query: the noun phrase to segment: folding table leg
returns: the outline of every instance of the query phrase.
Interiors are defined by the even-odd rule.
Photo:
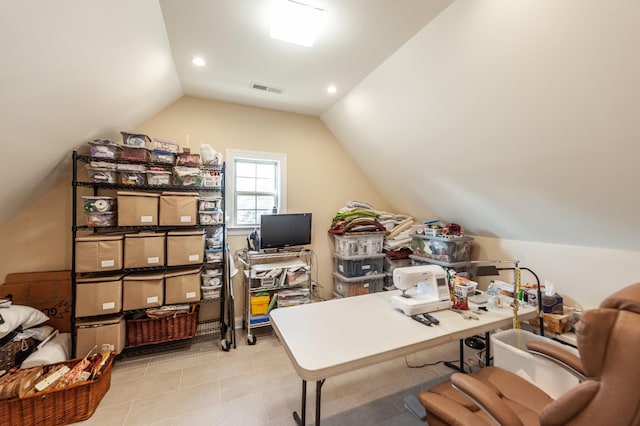
[[[306,390],[307,384],[306,380],[302,380],[302,393],[301,418],[296,411],[293,412],[293,417],[296,422],[299,426],[305,426],[306,418]]]

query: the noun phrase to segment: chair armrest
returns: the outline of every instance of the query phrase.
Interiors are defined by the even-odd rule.
[[[576,377],[580,381],[584,381],[586,378],[586,374],[581,359],[576,355],[561,348],[556,345],[547,342],[539,341],[528,341],[527,346],[528,350],[533,354],[545,358],[568,371]]]
[[[451,376],[451,381],[455,389],[461,392],[468,398],[478,405],[478,407],[486,413],[496,424],[500,425],[521,426],[522,422],[519,418],[499,396],[488,386],[482,381],[469,374],[456,373]]]
[[[427,424],[431,421],[437,423],[433,417],[437,418],[448,425],[455,426],[477,426],[481,424],[486,425],[491,425],[486,417],[480,417],[458,402],[454,400],[433,392],[426,391],[417,395],[418,399],[425,408],[427,413],[426,419]]]

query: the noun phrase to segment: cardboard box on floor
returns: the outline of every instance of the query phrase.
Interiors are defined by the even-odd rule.
[[[33,272],[21,273],[11,273],[6,276],[5,283],[0,286],[0,295],[4,296],[10,293],[13,297],[13,303],[33,307],[42,311],[50,318],[44,325],[48,325],[58,330],[62,333],[67,333],[71,331],[72,300],[71,291],[71,270],[62,271]]]
[[[77,335],[76,352],[75,357],[84,357],[90,352],[100,352],[102,344],[108,344],[113,345],[115,353],[119,354],[125,346],[126,332],[124,315],[112,315],[114,316],[100,317],[96,319],[80,319],[76,321]]]

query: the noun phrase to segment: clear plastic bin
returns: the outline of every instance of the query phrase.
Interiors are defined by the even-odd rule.
[[[150,160],[151,162],[174,165],[176,160],[176,154],[172,152],[163,151],[157,150],[152,150],[150,153]]]
[[[347,278],[355,277],[359,277],[371,275],[377,275],[383,273],[385,253],[367,256],[344,256],[337,254],[334,255],[334,260],[335,270]]]
[[[102,196],[83,196],[83,205],[84,211],[88,213],[99,212],[110,212],[115,210],[116,203],[116,199],[112,197]]]
[[[148,162],[150,158],[149,150],[145,147],[123,146],[121,153],[121,158],[127,160],[133,161]]]
[[[469,261],[470,255],[472,237],[456,237],[452,238],[440,237],[433,237],[421,235],[413,235],[411,247],[415,255],[449,263],[456,262]]]
[[[87,167],[88,173],[89,181],[95,183],[100,183],[115,184],[117,175],[115,170],[111,169],[101,168]]]
[[[362,234],[358,235],[334,235],[335,243],[335,253],[342,256],[360,256],[378,254],[382,253],[384,238],[384,234]]]
[[[146,173],[147,182],[149,185],[162,186],[169,186],[171,183],[171,176],[172,176],[171,172],[167,171],[152,170],[148,170]]]
[[[116,222],[116,217],[114,212],[86,212],[87,220],[87,226],[94,227],[104,227],[115,226]]]
[[[379,292],[383,291],[384,283],[384,279],[387,274],[382,274],[363,277],[349,278],[345,277],[337,272],[334,272],[334,289],[342,296],[347,297]]]
[[[526,346],[529,341],[544,341],[578,355],[577,349],[554,341],[548,338],[520,329],[513,329],[493,333],[491,337],[491,347],[493,355],[494,365],[517,374],[535,385],[555,399],[579,384],[577,378],[552,362],[529,352]]]

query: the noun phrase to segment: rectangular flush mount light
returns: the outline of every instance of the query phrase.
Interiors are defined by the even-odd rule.
[[[315,7],[311,5],[291,0],[280,0],[272,16],[270,35],[273,38],[300,45],[308,47],[312,46],[318,36],[324,20],[324,10]]]

